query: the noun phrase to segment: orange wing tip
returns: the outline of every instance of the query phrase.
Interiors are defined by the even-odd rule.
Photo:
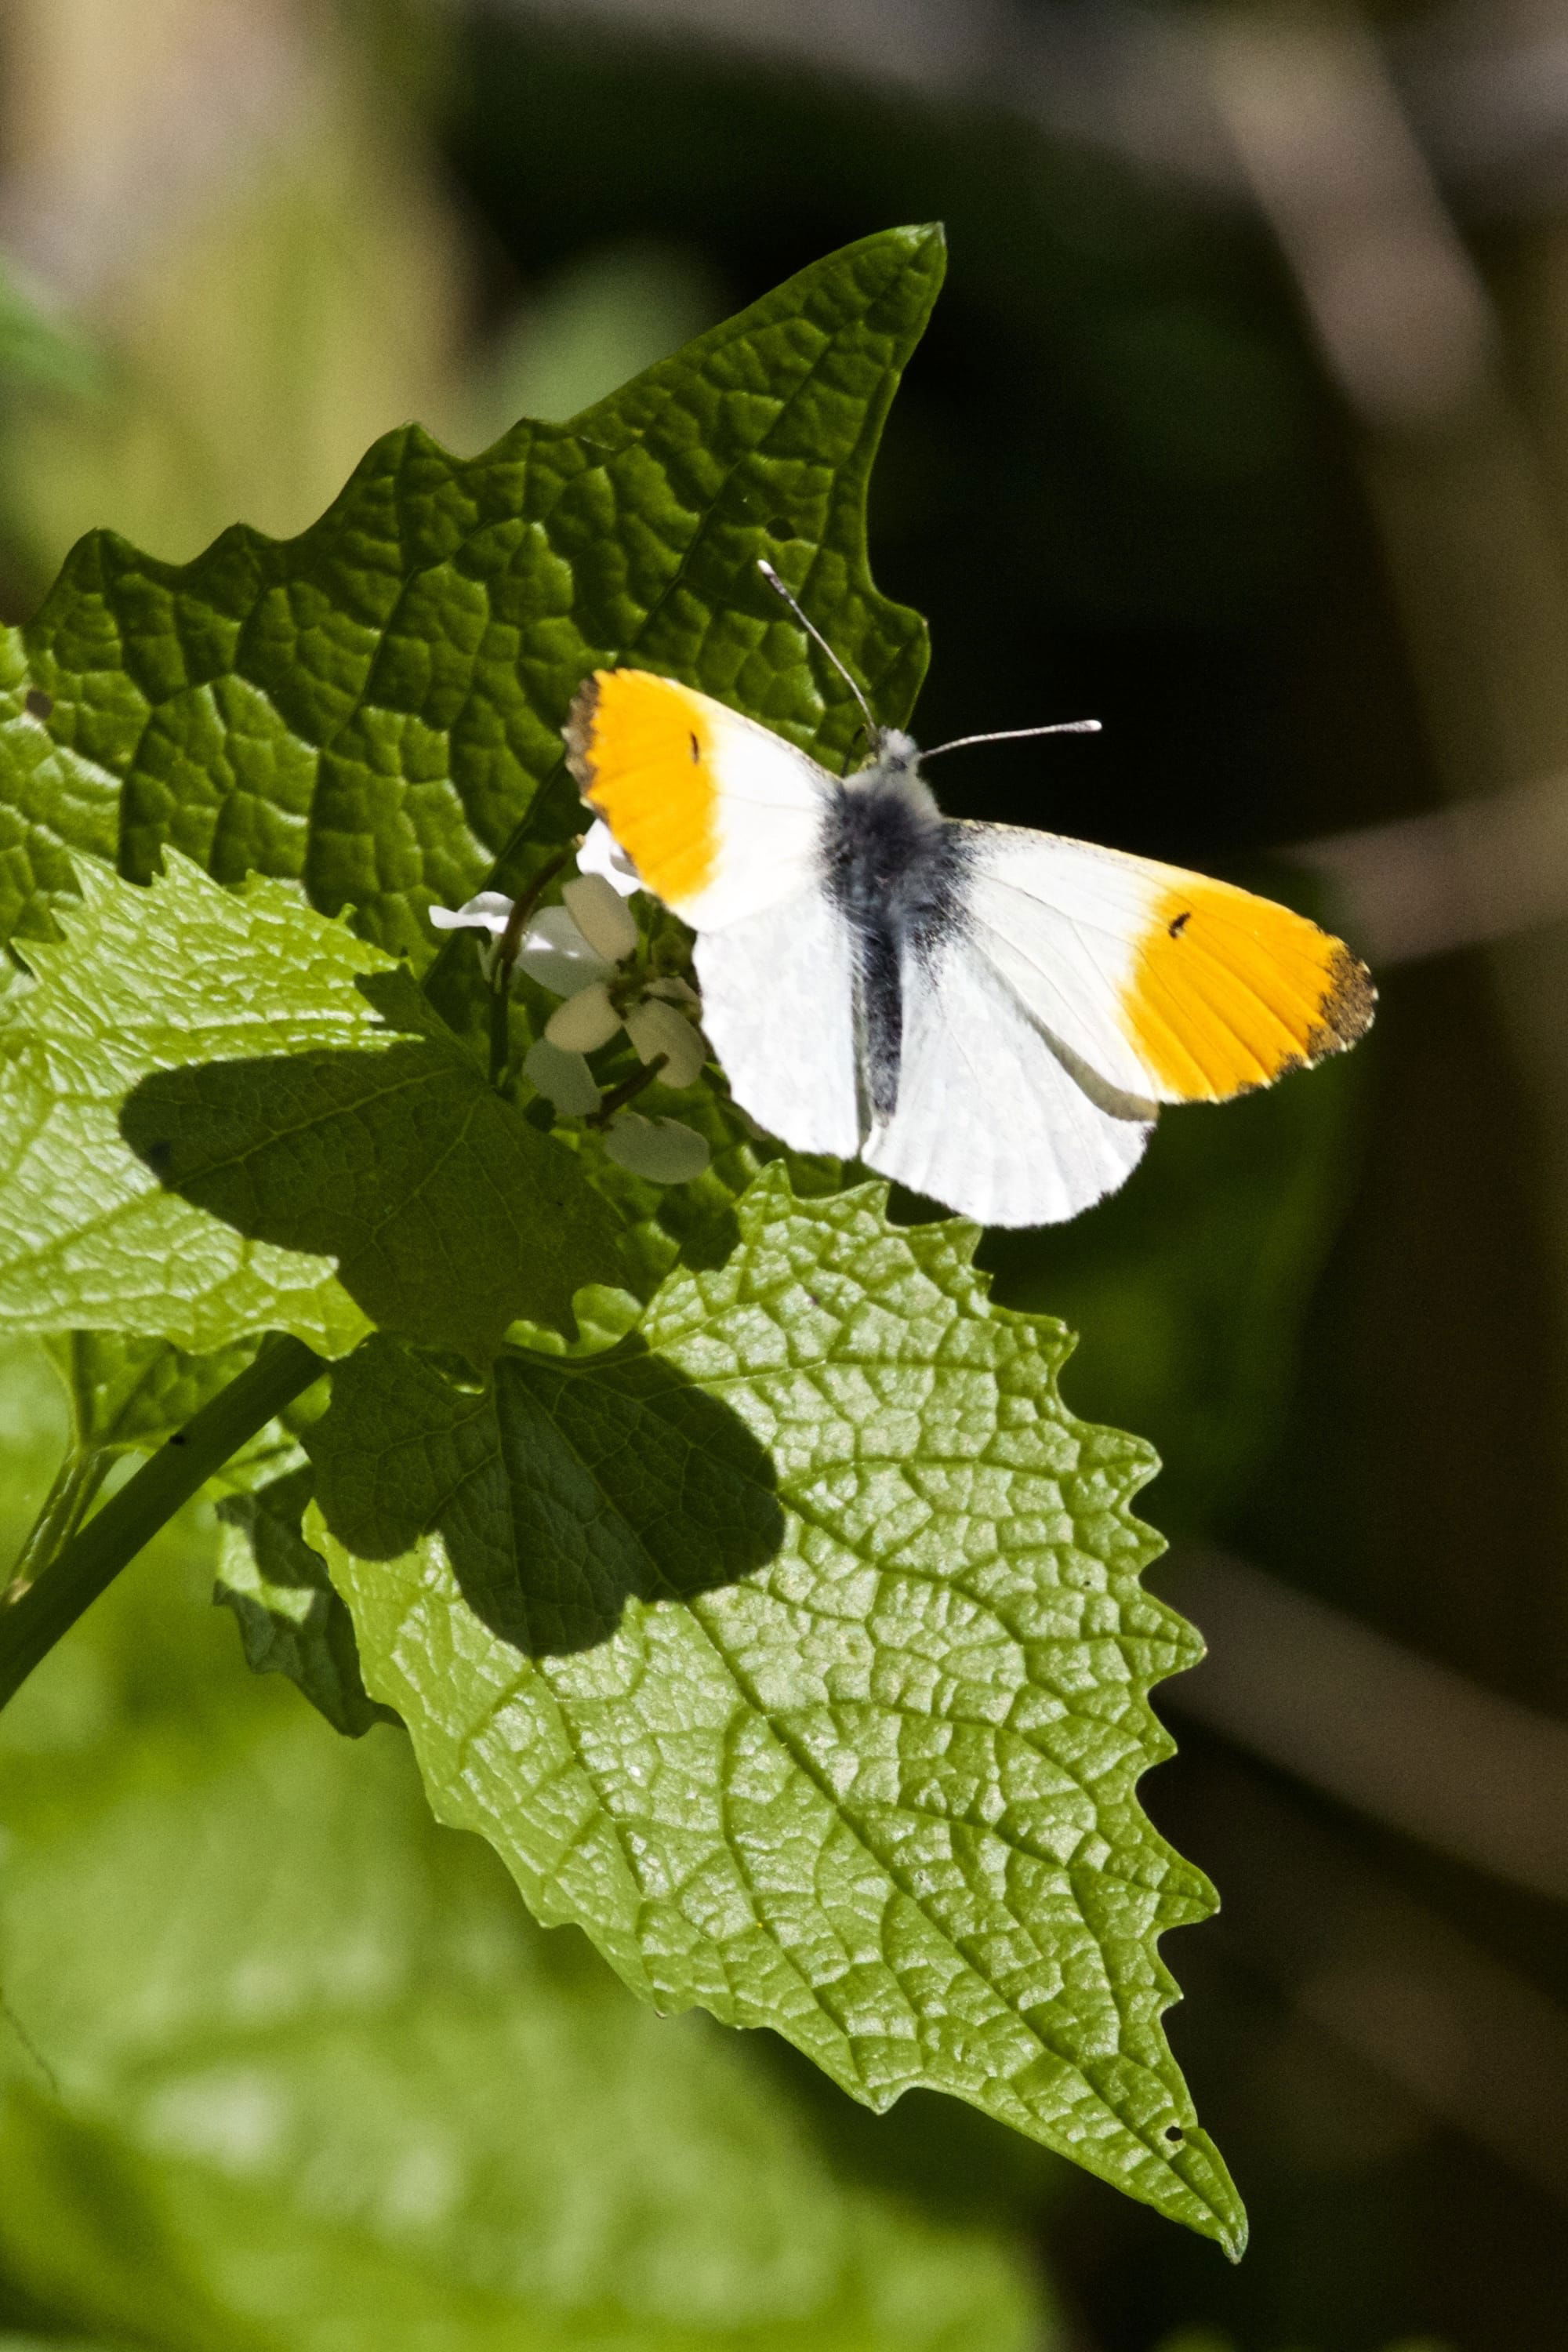
[[[676,681],[635,669],[598,670],[577,690],[563,731],[570,770],[584,798],[604,821],[647,888],[677,909],[699,898],[714,877],[719,864],[718,788],[710,704]]]
[[[1294,911],[1225,885],[1185,877],[1160,901],[1141,943],[1123,1013],[1134,1041],[1161,1087],[1175,1099],[1220,1100],[1256,1089],[1353,1045],[1372,1024],[1376,995],[1368,971],[1344,944]]]

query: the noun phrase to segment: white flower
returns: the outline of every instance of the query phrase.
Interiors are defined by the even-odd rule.
[[[623,1024],[644,1067],[660,1061],[660,1082],[679,1091],[697,1085],[707,1059],[707,1042],[681,1007],[698,1008],[697,993],[679,977],[641,978],[639,996],[626,1005],[625,968],[637,953],[640,933],[625,898],[640,887],[631,866],[602,822],[593,826],[579,853],[579,874],[563,886],[563,905],[542,908],[530,919],[513,965],[562,1000],[525,1058],[522,1074],[561,1115],[601,1124],[602,1094],[585,1056],[610,1043]],[[632,1172],[661,1185],[688,1182],[706,1170],[710,1155],[705,1139],[679,1121],[620,1109],[610,1116],[602,1139],[607,1157]],[[489,934],[480,951],[487,975],[513,916],[515,901],[487,890],[455,910],[432,907],[429,919],[437,930],[474,928]]]
[[[710,1157],[708,1143],[693,1130],[668,1117],[650,1119],[627,1109],[616,1114],[605,1136],[605,1155],[630,1172],[659,1184],[687,1183],[705,1171]]]
[[[606,982],[614,975],[616,960],[598,952],[566,907],[543,908],[533,916],[519,950],[514,970],[525,971],[555,995],[569,996],[594,983]],[[499,893],[488,891],[478,895],[456,911],[432,906],[428,912],[432,926],[442,931],[471,927],[489,932],[489,941],[480,953],[488,977],[495,949],[510,921],[514,901]]]
[[[586,1118],[596,1112],[603,1097],[583,1053],[562,1049],[542,1038],[531,1046],[523,1063],[524,1076],[564,1117]]]
[[[602,877],[620,896],[629,896],[643,887],[631,861],[602,819],[596,819],[586,835],[576,856],[580,874]]]
[[[510,917],[514,901],[497,891],[484,891],[473,897],[456,911],[434,906],[428,909],[429,920],[437,929],[448,930],[469,927],[485,929],[497,940],[501,936]]]
[[[700,1033],[675,1006],[650,994],[625,1013],[625,1026],[641,1062],[646,1066],[663,1053],[667,1064],[659,1075],[661,1084],[678,1090],[696,1086],[707,1059],[707,1045]]]
[[[622,1016],[603,981],[575,992],[554,1011],[545,1027],[545,1040],[554,1047],[583,1054],[594,1052],[610,1042],[622,1025]]]
[[[596,952],[617,963],[635,954],[638,941],[638,927],[622,896],[598,873],[583,874],[563,886],[563,899],[582,934]]]

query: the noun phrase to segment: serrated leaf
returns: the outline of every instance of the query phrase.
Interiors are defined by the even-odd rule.
[[[477,2352],[1041,2352],[1053,2339],[1026,2254],[994,2189],[967,2200],[934,2165],[924,2186],[897,2126],[855,2145],[799,2087],[765,2039],[743,2043],[695,2018],[662,2022],[630,2000],[581,1938],[534,1930],[489,1854],[434,1827],[402,1740],[340,1741],[274,1687],[244,1677],[201,1603],[206,1557],[163,1549],[165,1609],[150,1627],[143,1600],[119,1586],[50,1658],[0,1722],[5,2019],[0,2017],[0,2271],[48,2314],[52,2331],[125,2336],[147,2352],[382,2352],[405,2346]],[[984,2165],[989,2142],[973,2135],[963,2162]]]
[[[563,427],[521,424],[479,458],[456,459],[412,425],[376,443],[321,521],[283,544],[239,525],[189,565],[164,564],[105,531],[80,541],[34,621],[5,640],[0,730],[0,935],[47,933],[47,908],[74,889],[70,856],[89,853],[145,880],[171,844],[227,884],[253,870],[297,880],[327,912],[352,907],[367,935],[423,961],[431,951],[426,908],[461,903],[488,874],[530,823],[534,839],[563,839],[579,822],[558,735],[573,690],[594,666],[627,661],[679,675],[841,763],[859,728],[852,701],[754,572],[761,553],[811,588],[815,606],[889,719],[907,714],[925,665],[923,625],[872,590],[865,559],[864,490],[883,415],[941,281],[942,235],[930,228],[887,231],[827,257]]]
[[[1201,1654],[1197,1635],[1139,1582],[1160,1543],[1129,1508],[1154,1461],[1140,1442],[1076,1422],[1056,1391],[1066,1334],[991,1308],[970,1264],[973,1229],[952,1223],[907,1234],[886,1223],[881,1187],[799,1202],[775,1167],[739,1203],[740,1245],[721,1270],[677,1272],[659,1289],[635,1349],[578,1363],[507,1353],[488,1390],[441,1385],[435,1368],[377,1342],[338,1369],[331,1407],[310,1433],[328,1563],[353,1613],[367,1686],[406,1722],[437,1814],[493,1842],[539,1917],[576,1920],[645,1998],[782,2032],[858,2097],[879,2110],[916,2083],[950,2090],[1238,2252],[1246,2226],[1234,2189],[1194,2114],[1158,2021],[1176,1990],[1155,1949],[1159,1934],[1213,1909],[1208,1884],[1154,1832],[1135,1799],[1136,1779],[1172,1748],[1147,1705],[1150,1685]]]
[[[37,982],[0,1033],[0,1327],[39,1333],[89,1327],[165,1339],[202,1354],[268,1328],[289,1331],[329,1354],[353,1345],[367,1325],[326,1264],[243,1239],[164,1191],[122,1140],[118,1119],[125,1094],[154,1066],[244,1051],[280,1053],[354,1040],[374,1019],[353,982],[386,961],[340,926],[321,921],[275,885],[244,899],[222,891],[184,862],[153,889],[136,889],[88,865],[81,868],[84,903],[71,915],[67,942],[30,945]]]
[[[573,1289],[614,1272],[619,1238],[612,1213],[584,1180],[577,1161],[504,1104],[389,960],[275,883],[227,893],[172,852],[169,873],[144,889],[84,867],[85,904],[68,919],[68,941],[30,948],[40,980],[0,1035],[0,1325],[34,1331],[90,1326],[156,1337],[204,1352],[260,1329],[286,1329],[330,1355],[355,1343],[371,1315],[418,1339],[482,1355],[518,1315],[570,1327]]]
[[[396,1719],[365,1694],[349,1611],[331,1585],[323,1559],[304,1539],[300,1522],[312,1490],[310,1469],[302,1465],[268,1479],[249,1493],[226,1496],[216,1507],[222,1535],[214,1599],[231,1611],[238,1625],[246,1662],[255,1674],[279,1673],[293,1682],[334,1729],[348,1737],[360,1738],[377,1722]]]

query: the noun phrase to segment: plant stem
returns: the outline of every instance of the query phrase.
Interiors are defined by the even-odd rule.
[[[505,929],[497,943],[490,977],[489,1079],[492,1087],[500,1087],[505,1076],[510,1055],[509,1004],[514,967],[528,923],[545,889],[574,858],[578,845],[575,841],[550,860],[538,873],[530,887],[515,900]]]
[[[606,1128],[615,1113],[626,1106],[658,1078],[669,1059],[667,1054],[659,1053],[647,1064],[603,1096],[598,1110],[588,1115],[585,1124],[597,1130]]]
[[[281,1337],[268,1342],[253,1363],[176,1433],[59,1550],[31,1584],[0,1612],[0,1706],[5,1706],[32,1670],[145,1544],[231,1455],[326,1370],[322,1360],[298,1339]]]
[[[0,1610],[14,1607],[31,1586],[35,1584],[79,1528],[113,1461],[113,1453],[105,1447],[79,1450],[73,1446],[59,1468],[16,1561],[10,1583],[0,1596]]]

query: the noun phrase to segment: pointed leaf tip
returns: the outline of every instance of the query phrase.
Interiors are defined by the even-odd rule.
[[[1213,1909],[1209,1883],[1156,1832],[1136,1800],[1139,1776],[1172,1748],[1148,1704],[1151,1685],[1190,1661],[1189,1629],[1140,1581],[1160,1542],[1131,1512],[1143,1449],[1066,1411],[1034,1323],[984,1302],[958,1251],[889,1224],[875,1186],[804,1202],[775,1166],[738,1203],[739,1244],[722,1265],[669,1276],[629,1348],[575,1365],[507,1350],[486,1393],[450,1389],[431,1366],[379,1341],[339,1370],[331,1409],[310,1436],[331,1571],[353,1612],[367,1688],[406,1723],[437,1812],[490,1839],[540,1918],[577,1922],[645,1999],[784,2032],[853,2095],[879,2111],[916,2084],[956,2095],[1236,2252],[1242,2208],[1193,2106],[1159,2022],[1177,1990],[1157,1948],[1161,1933]]]

